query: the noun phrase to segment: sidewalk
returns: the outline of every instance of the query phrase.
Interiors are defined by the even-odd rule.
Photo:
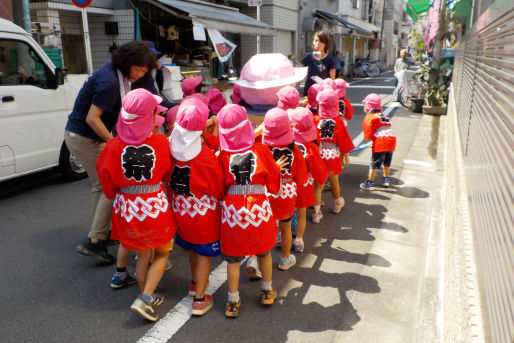
[[[376,279],[380,288],[380,293],[369,294],[356,292],[350,300],[361,317],[360,321],[348,332],[340,332],[334,341],[363,342],[385,341],[390,342],[434,342],[441,341],[442,337],[439,309],[442,301],[442,295],[440,286],[442,269],[441,259],[443,238],[441,223],[443,219],[441,200],[444,191],[443,174],[443,150],[444,138],[438,134],[445,131],[446,117],[436,117],[412,113],[401,106],[395,110],[393,118],[393,128],[400,134],[401,121],[408,117],[421,116],[418,127],[413,134],[413,140],[403,160],[393,160],[393,166],[401,166],[401,171],[393,177],[401,182],[392,194],[380,228],[371,230],[375,239],[368,253],[370,257],[379,256],[391,264],[388,268],[370,268],[360,273]],[[357,197],[356,202],[363,201]],[[381,193],[386,191],[373,191]]]

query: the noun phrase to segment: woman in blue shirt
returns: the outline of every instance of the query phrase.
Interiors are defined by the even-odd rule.
[[[137,81],[149,70],[155,67],[155,56],[145,43],[138,41],[134,41],[122,45],[114,51],[111,61],[91,74],[85,82],[79,92],[65,128],[65,141],[68,148],[76,157],[86,170],[92,182],[92,196],[93,218],[88,237],[83,243],[77,246],[77,251],[84,255],[92,257],[102,263],[111,264],[115,262],[114,257],[108,253],[105,244],[110,228],[112,206],[113,202],[105,197],[98,179],[96,171],[96,162],[106,143],[113,136],[111,132],[117,120],[123,98],[130,90],[130,83]]]
[[[325,31],[316,31],[313,36],[313,40],[312,44],[313,48],[313,53],[305,56],[301,61],[302,65],[308,67],[307,77],[304,89],[304,96],[307,96],[309,87],[316,82],[311,78],[316,75],[322,79],[330,78],[335,79],[336,75],[335,63],[332,57],[328,56],[328,51],[330,47],[330,34]]]

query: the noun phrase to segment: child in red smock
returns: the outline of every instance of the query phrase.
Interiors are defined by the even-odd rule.
[[[318,114],[315,118],[315,122],[321,142],[320,153],[328,172],[328,180],[331,186],[331,190],[333,199],[332,212],[339,213],[344,205],[344,200],[341,195],[338,175],[342,173],[342,158],[344,158],[344,166],[349,165],[348,153],[355,148],[351,138],[339,115],[339,103],[337,93],[330,89],[325,89],[318,94],[317,99],[319,105]],[[323,216],[320,209],[321,203],[315,203],[312,218],[312,222],[319,223]],[[321,200],[321,193],[323,185],[315,183],[315,191]]]
[[[297,230],[297,235],[293,242],[293,247],[295,252],[303,252],[304,248],[304,243],[303,238],[306,225],[306,208],[315,205],[314,181],[321,185],[324,184],[327,178],[327,170],[321,158],[317,141],[317,133],[312,114],[308,109],[299,106],[298,108],[286,111],[293,125],[293,134],[296,145],[303,154],[306,161],[308,172],[308,180],[302,185],[298,185],[298,194],[296,202]],[[320,203],[321,199],[319,198],[316,203]]]
[[[263,123],[263,130],[262,139],[263,143],[269,146],[272,152],[274,159],[277,160],[282,157],[286,157],[288,164],[281,173],[281,190],[279,194],[273,194],[273,192],[269,195],[271,207],[274,215],[279,222],[281,237],[281,242],[282,256],[277,267],[282,270],[287,270],[296,264],[296,259],[294,255],[290,253],[292,241],[291,222],[296,205],[297,193],[297,188],[307,182],[308,174],[305,160],[301,151],[294,143],[293,133],[290,120],[287,112],[277,107],[270,110],[266,113]]]
[[[382,185],[386,187],[390,186],[389,176],[392,157],[396,144],[396,137],[391,127],[391,123],[390,119],[386,114],[382,113],[381,99],[378,94],[372,93],[365,97],[363,101],[366,115],[363,120],[364,139],[368,140],[372,140],[372,160],[367,180],[359,185],[364,189],[374,189],[374,180],[378,171],[383,163],[384,173]]]
[[[158,318],[155,308],[163,302],[164,297],[154,291],[164,272],[176,226],[165,192],[162,181],[165,174],[169,172],[171,166],[168,143],[164,134],[152,133],[153,128],[162,124],[164,119],[157,114],[165,109],[158,105],[163,100],[144,89],[137,89],[128,93],[123,100],[122,107],[117,125],[118,136],[109,140],[98,160],[96,167],[103,190],[108,198],[114,198],[112,221],[112,236],[118,238],[123,248],[136,251],[138,258],[136,266],[137,280],[141,293],[129,308],[147,320],[154,321]],[[155,252],[154,259],[150,267],[153,248]]]
[[[348,85],[343,79],[339,78],[334,80],[334,89],[338,95],[339,101],[339,111],[345,125],[347,127],[347,120],[352,120],[354,113],[354,109],[350,101],[346,97],[346,89]]]
[[[223,171],[226,189],[226,193],[222,207],[221,232],[221,240],[222,258],[227,261],[228,293],[225,315],[229,317],[237,317],[239,313],[240,303],[238,288],[240,264],[246,255],[258,255],[259,265],[262,274],[260,303],[264,305],[272,305],[277,295],[276,290],[272,288],[272,259],[270,251],[275,244],[277,228],[268,197],[265,192],[278,193],[280,189],[280,169],[284,164],[284,159],[279,160],[277,165],[268,147],[260,143],[255,143],[253,128],[244,108],[235,104],[229,104],[222,108],[218,114],[219,134],[221,150],[218,158]]]
[[[177,222],[177,235],[174,241],[184,249],[188,250],[192,276],[192,281],[190,285],[190,295],[194,296],[191,314],[199,316],[204,314],[213,307],[213,299],[211,295],[205,293],[211,267],[211,258],[220,255],[220,229],[221,213],[219,200],[223,198],[224,190],[223,175],[216,156],[212,150],[204,144],[203,133],[209,113],[207,106],[198,99],[185,99],[178,109],[177,116],[170,140],[170,146],[172,167],[168,180],[172,208]]]

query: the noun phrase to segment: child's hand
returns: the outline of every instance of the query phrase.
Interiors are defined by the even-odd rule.
[[[308,103],[308,98],[306,95],[302,100],[302,106],[305,107]]]
[[[343,155],[343,163],[344,167],[348,167],[350,164],[349,158],[349,154],[347,153]]]
[[[262,122],[258,127],[254,129],[254,137],[258,137],[258,136],[262,135],[263,129],[264,129],[264,125]]]
[[[287,157],[285,156],[281,156],[276,162],[276,163],[279,167],[281,172],[288,170],[284,167],[290,164]]]

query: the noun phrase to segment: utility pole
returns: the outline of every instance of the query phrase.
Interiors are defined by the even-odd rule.
[[[379,53],[378,58],[380,61],[382,56],[381,56],[383,41],[383,36],[384,22],[385,6],[386,0],[383,0],[383,3],[381,15],[381,23],[380,38]],[[387,61],[383,61],[381,62],[385,62]]]

